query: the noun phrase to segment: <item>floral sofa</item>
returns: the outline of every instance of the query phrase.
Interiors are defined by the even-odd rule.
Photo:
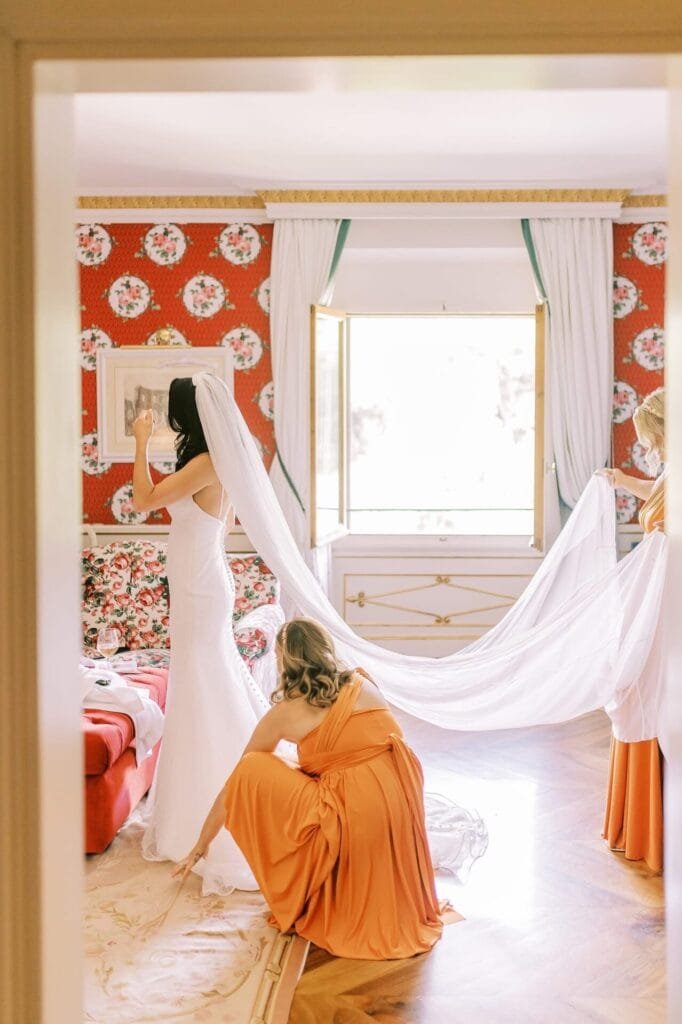
[[[137,540],[118,541],[102,546],[86,548],[82,553],[82,598],[83,642],[85,649],[95,649],[99,629],[106,625],[116,627],[121,635],[121,649],[136,652],[138,665],[168,665],[170,643],[169,626],[169,591],[166,573],[166,546],[163,541]],[[231,556],[228,561],[235,581],[236,594],[233,621],[235,639],[241,654],[250,669],[256,669],[258,660],[272,650],[275,632],[283,618],[279,604],[279,583],[259,556]],[[267,606],[273,606],[271,613],[251,614]]]
[[[130,685],[143,686],[152,700],[165,707],[170,651],[169,618],[169,593],[166,571],[166,543],[138,539],[87,548],[82,551],[82,609],[84,654],[93,655],[98,632],[104,625],[118,628],[121,636],[121,650],[134,652],[138,669],[127,677]],[[85,853],[97,853],[105,849],[150,786],[162,739],[149,758],[137,765],[133,749],[134,731],[132,720],[122,713],[85,708],[83,714],[85,797]],[[235,581],[236,595],[232,626],[240,654],[265,692],[269,693],[275,682],[274,643],[276,632],[284,618],[279,602],[279,583],[259,556],[241,556],[228,559]],[[113,669],[123,653],[112,658]]]

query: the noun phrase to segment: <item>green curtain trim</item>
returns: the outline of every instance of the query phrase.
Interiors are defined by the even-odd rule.
[[[275,452],[277,458],[285,478],[301,509],[304,515],[306,514],[306,510],[304,506],[297,490],[285,465],[277,446]]]
[[[335,247],[330,267],[329,277],[327,283],[328,288],[333,281],[345,246],[351,222],[350,219],[341,219],[339,225]]]
[[[529,221],[528,219],[522,219],[521,222],[523,236],[531,265],[537,288],[543,302],[548,302],[548,298],[540,270]]]

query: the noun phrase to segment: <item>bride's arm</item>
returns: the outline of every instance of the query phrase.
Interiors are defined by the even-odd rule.
[[[136,443],[136,450],[133,474],[133,488],[132,503],[135,511],[145,512],[152,511],[194,494],[216,481],[216,476],[208,452],[198,456],[177,472],[165,477],[156,486],[152,481],[148,464],[148,444],[153,428],[152,413],[143,413],[135,422],[133,426]]]

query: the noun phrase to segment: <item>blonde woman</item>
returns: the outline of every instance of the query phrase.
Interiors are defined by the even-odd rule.
[[[605,819],[602,833],[611,849],[623,852],[627,860],[644,860],[652,871],[661,872],[663,862],[662,757],[657,739],[634,743],[625,743],[612,738]],[[665,460],[665,429],[664,388],[659,388],[648,395],[634,413],[633,420],[638,439],[645,449],[647,461],[652,471],[656,471]],[[664,471],[654,480],[645,480],[627,475],[619,468],[604,470],[614,487],[626,490],[644,501],[639,514],[640,523],[645,533],[664,528]]]
[[[442,931],[424,819],[422,769],[377,687],[362,670],[345,670],[337,661],[330,635],[314,620],[298,618],[284,625],[277,636],[277,650],[280,684],[273,697],[274,706],[258,723],[241,759],[215,801],[194,848],[173,872],[185,876],[206,854],[213,839],[227,826],[248,862],[272,910],[271,922],[283,932],[293,930],[335,955],[366,959],[404,958],[431,949]],[[273,753],[280,740],[290,740],[298,745],[300,768],[293,767]]]

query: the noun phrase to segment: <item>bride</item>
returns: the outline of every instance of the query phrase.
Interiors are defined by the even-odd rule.
[[[215,471],[197,409],[193,379],[180,377],[171,383],[169,395],[169,422],[177,434],[177,470],[155,485],[148,470],[148,443],[154,427],[152,411],[143,412],[134,423],[136,450],[133,478],[133,506],[139,511],[149,512],[166,506],[173,517],[168,540],[167,570],[171,597],[170,622],[171,648],[170,674],[164,734],[157,771],[148,802],[148,820],[142,850],[147,859],[179,860],[191,845],[214,795],[236,764],[256,724],[269,705],[244,664],[235,643],[232,628],[234,585],[225,554],[225,532],[234,526],[234,511]],[[254,889],[258,887],[242,855],[227,831],[213,844],[209,856],[194,868],[203,878],[203,893],[219,892],[236,888]]]

